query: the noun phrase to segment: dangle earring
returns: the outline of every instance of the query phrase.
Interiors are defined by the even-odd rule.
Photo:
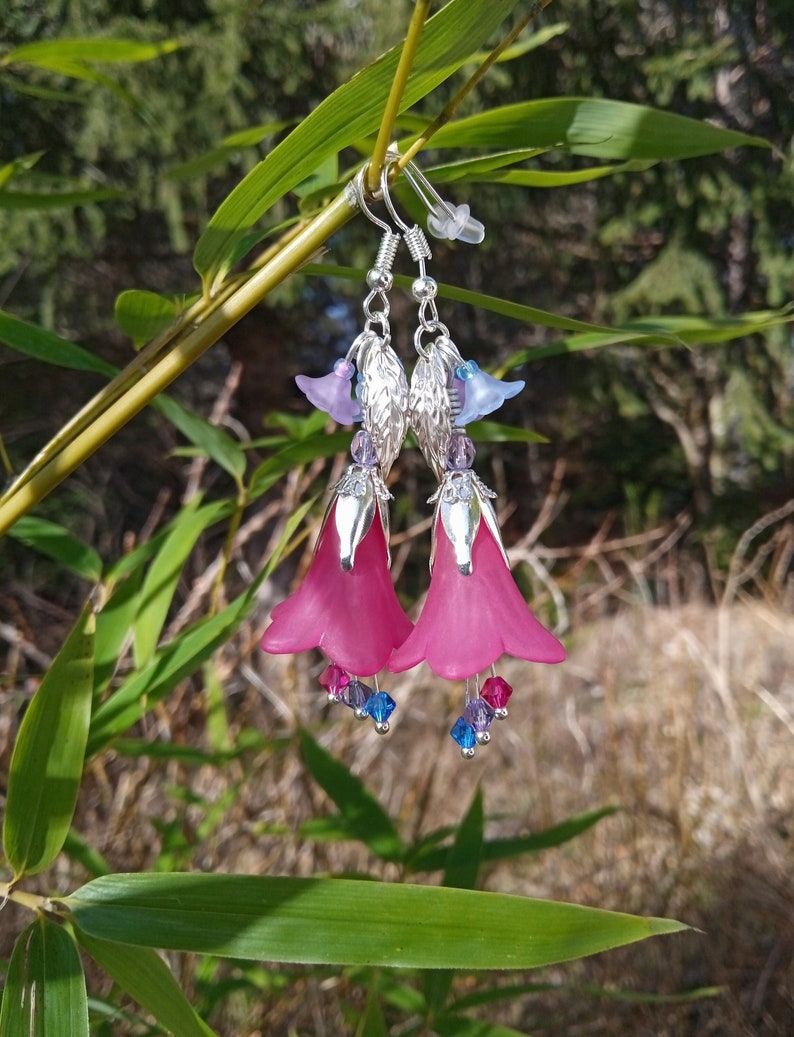
[[[363,304],[365,324],[344,358],[337,361],[331,374],[318,378],[296,377],[298,386],[313,404],[344,425],[361,418],[363,428],[354,434],[351,446],[352,462],[338,483],[323,522],[311,565],[296,593],[272,609],[272,621],[260,643],[265,652],[280,654],[320,648],[330,661],[318,680],[330,699],[348,705],[359,719],[372,718],[379,733],[387,733],[395,701],[379,688],[377,674],[384,668],[394,648],[403,643],[413,628],[396,596],[390,577],[388,500],[392,499],[384,481],[402,444],[408,426],[408,386],[404,371],[391,345],[388,292],[392,286],[391,268],[401,237],[371,212],[365,200],[362,170],[349,187],[348,200],[384,231],[375,261],[366,278],[370,292]],[[350,382],[358,369],[356,399],[350,396]],[[371,686],[361,677],[374,677]]]
[[[411,380],[408,410],[409,422],[425,458],[441,484],[428,503],[435,503],[430,566],[432,582],[415,628],[392,654],[388,665],[391,672],[401,672],[425,660],[440,678],[465,681],[464,709],[450,733],[466,759],[474,755],[475,747],[490,740],[489,728],[494,718],[505,718],[512,687],[496,673],[494,664],[504,653],[536,662],[557,663],[565,658],[564,646],[531,614],[512,576],[492,502],[496,496],[471,469],[476,449],[464,425],[492,411],[523,388],[524,382],[504,383],[481,372],[474,361],[464,361],[439,316],[436,304],[437,284],[427,273],[426,262],[433,257],[426,237],[417,225],[409,226],[399,217],[389,194],[387,168],[381,184],[385,202],[420,270],[410,289],[420,308],[414,342],[418,357]],[[421,187],[432,192],[433,202],[428,202],[424,192],[416,191],[431,212],[431,226],[446,236],[482,240],[482,225],[471,219],[467,207],[454,208],[443,202],[422,177]],[[414,187],[418,170],[409,163],[405,174]],[[490,672],[481,688],[479,673]],[[398,157],[390,150],[388,157],[394,163]]]

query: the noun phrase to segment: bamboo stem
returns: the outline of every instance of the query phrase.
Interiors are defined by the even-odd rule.
[[[416,0],[414,9],[387,100],[373,152],[365,176],[365,187],[370,194],[374,194],[378,188],[387,150],[392,140],[395,122],[400,110],[400,106],[426,20],[429,14],[431,0]]]
[[[303,265],[329,237],[344,225],[355,213],[344,191],[270,260],[217,306],[199,325],[185,330],[172,349],[131,385],[81,432],[23,485],[14,490],[0,507],[0,536],[20,517],[37,504],[127,422],[148,404],[273,289]]]

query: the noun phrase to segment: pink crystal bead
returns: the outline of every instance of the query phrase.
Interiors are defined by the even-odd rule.
[[[497,676],[495,677],[489,677],[484,683],[480,695],[481,698],[492,707],[497,716],[505,716],[507,704],[512,694],[513,688],[502,678]]]
[[[319,683],[327,692],[329,699],[339,701],[344,701],[344,692],[351,680],[350,676],[342,669],[334,663],[330,663],[319,677]]]

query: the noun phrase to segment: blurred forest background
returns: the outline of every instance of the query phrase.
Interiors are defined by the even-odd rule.
[[[791,613],[794,608],[794,357],[791,326],[784,323],[763,335],[678,349],[631,345],[530,361],[506,377],[526,377],[527,389],[505,407],[504,421],[541,432],[547,443],[482,445],[477,469],[500,493],[505,541],[529,567],[528,586],[572,646],[566,673],[531,675],[533,699],[519,725],[532,751],[516,735],[480,774],[454,759],[435,774],[432,795],[421,768],[422,724],[378,748],[331,726],[334,748],[396,814],[456,823],[443,787],[487,776],[499,812],[498,782],[522,788],[511,808],[534,827],[611,800],[626,810],[558,856],[505,871],[488,886],[683,918],[707,929],[706,952],[678,941],[555,972],[548,980],[674,993],[694,986],[721,988],[707,999],[659,1004],[547,994],[511,1005],[510,1024],[553,1034],[787,1034],[794,1014],[794,887],[791,879],[794,695]],[[189,252],[216,206],[283,132],[356,69],[401,38],[412,6],[407,0],[292,0],[5,0],[0,17],[2,49],[48,38],[101,35],[151,41],[177,37],[185,46],[155,61],[118,68],[108,83],[0,69],[0,161],[43,152],[36,166],[14,178],[14,191],[43,192],[41,208],[0,207],[0,308],[52,329],[119,365],[133,354],[113,320],[115,298],[126,288],[189,294],[198,288]],[[555,190],[479,184],[474,198],[449,188],[487,227],[482,247],[436,245],[431,271],[438,280],[606,325],[651,315],[696,314],[713,318],[784,307],[794,299],[794,11],[789,0],[556,0],[532,28],[549,31],[545,44],[495,68],[464,108],[562,95],[603,97],[652,105],[767,138],[775,146],[677,162]],[[307,413],[292,376],[323,373],[358,332],[362,291],[357,283],[298,276],[242,321],[172,389],[175,396],[245,441],[263,436],[273,412]],[[205,493],[230,492],[226,474],[184,456],[175,429],[150,408],[95,455],[36,511],[62,523],[110,560],[153,532],[200,483]],[[101,849],[118,867],[150,867],[166,849],[197,867],[261,868],[250,825],[244,847],[213,832],[213,850],[191,858],[197,823],[168,783],[211,794],[203,768],[138,759],[123,765],[157,821],[122,843],[115,763],[96,775],[83,820],[106,834]],[[85,585],[15,541],[5,540],[0,561],[0,636],[10,688],[37,674],[61,641],[85,595]],[[235,724],[281,733],[318,710],[306,667],[262,662],[254,647],[270,605],[286,592],[299,561],[291,560],[268,584],[261,611],[221,668]],[[93,375],[48,367],[0,346],[0,425],[8,469],[16,472],[103,382]],[[336,987],[308,977],[292,1003],[261,987],[259,1009],[239,1008],[238,1033],[335,1033]],[[560,335],[445,302],[441,313],[462,353],[492,367]],[[425,502],[433,487],[419,465],[400,460],[393,518],[397,567],[410,601],[426,581]],[[269,502],[238,551],[236,572],[243,580],[297,495],[326,484],[331,469],[318,461]],[[267,822],[295,825],[323,805],[288,756],[267,772]],[[330,262],[367,267],[377,242],[370,226],[358,219],[330,241]],[[212,583],[204,578],[219,546],[209,534],[182,577],[180,604],[189,616]],[[187,682],[166,719],[169,738],[189,742],[201,724],[198,683]],[[118,191],[110,201],[56,208],[45,192],[80,188]],[[305,873],[308,850],[269,847],[268,866]],[[312,867],[367,867],[366,856],[334,857],[326,846],[310,858]],[[413,329],[411,307],[395,298],[392,326]],[[263,806],[250,791],[236,807],[261,824]],[[576,160],[555,151],[540,160],[546,169],[575,168]],[[452,87],[434,94],[432,118]]]

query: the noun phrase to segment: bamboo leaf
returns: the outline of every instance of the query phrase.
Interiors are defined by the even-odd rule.
[[[35,516],[26,515],[20,518],[9,531],[9,535],[49,558],[56,560],[80,577],[95,582],[101,578],[103,565],[100,557],[96,551],[83,541],[58,524]]]
[[[156,401],[157,409],[192,443],[230,475],[239,486],[246,469],[247,463],[245,450],[241,444],[222,429],[186,408],[176,400],[163,394]]]
[[[113,376],[116,372],[116,368],[77,344],[62,338],[54,333],[4,312],[0,311],[0,342],[32,358],[59,366],[77,370],[93,371]]]
[[[163,179],[173,181],[182,181],[192,179],[226,163],[229,159],[243,149],[252,147],[260,143],[267,137],[285,128],[290,122],[279,121],[247,128],[228,136],[215,148],[184,162],[166,168],[163,173]]]
[[[136,665],[139,669],[147,665],[153,658],[184,565],[200,534],[226,512],[226,501],[216,502],[199,507],[199,498],[195,499],[182,509],[171,525],[169,533],[151,564],[138,596],[138,609],[133,626],[134,630],[134,650]]]
[[[453,844],[448,850],[442,885],[446,887],[472,889],[476,887],[483,849],[484,823],[482,790],[478,784],[468,812],[458,827]],[[446,1002],[452,985],[453,973],[449,970],[429,970],[424,975],[424,993],[426,1001],[432,1010],[439,1011]]]
[[[10,962],[0,1013],[0,1037],[88,1037],[89,1031],[86,989],[82,967],[73,938],[62,926],[40,915],[17,939]]]
[[[147,665],[131,674],[112,695],[94,711],[87,749],[88,755],[93,755],[143,716],[169,693],[178,682],[196,671],[210,657],[217,647],[229,639],[253,606],[252,595],[247,591],[218,614],[203,620],[158,651]]]
[[[57,39],[25,44],[5,54],[0,61],[0,67],[22,63],[48,67],[51,62],[61,63],[65,61],[109,63],[134,63],[152,60],[179,49],[183,45],[175,39],[151,43],[124,39],[95,37],[88,38]]]
[[[496,969],[536,967],[583,956],[646,938],[687,929],[682,923],[501,894],[360,880],[287,878],[241,875],[188,873],[115,875],[96,878],[59,903],[71,912],[73,923],[87,935],[137,945],[256,960],[430,968]],[[471,938],[475,922],[477,939]]]
[[[54,660],[25,713],[11,758],[3,833],[5,854],[17,877],[38,872],[48,866],[62,848],[70,827],[80,785],[90,718],[93,683],[93,642],[96,618],[89,603]]]
[[[302,731],[300,735],[301,754],[307,769],[339,809],[346,837],[361,840],[375,856],[388,861],[399,861],[404,854],[404,846],[389,816],[362,783],[345,766],[335,759],[306,732]]]
[[[154,292],[141,290],[129,290],[121,293],[115,301],[114,314],[116,322],[121,331],[130,337],[137,348],[154,338],[172,324],[177,316],[177,309],[174,300]]]
[[[206,284],[210,284],[229,267],[229,259],[239,238],[280,198],[307,178],[331,155],[378,128],[402,46],[397,46],[330,95],[255,167],[221,204],[199,240],[194,253],[194,265]],[[516,0],[452,0],[442,10],[427,22],[418,48],[414,65],[403,96],[402,109],[407,108],[422,98],[463,64],[474,48],[485,41],[516,5]]]
[[[433,138],[433,147],[465,147],[502,149],[545,147],[564,144],[575,154],[604,159],[622,160],[637,159],[645,160],[680,159],[710,154],[738,146],[771,147],[767,140],[668,112],[629,103],[595,98],[566,97],[523,102],[494,109],[457,120],[441,128]]]
[[[21,156],[0,167],[0,188],[4,188],[7,183],[21,172],[24,172],[34,167],[45,153],[44,151],[40,151]]]
[[[482,846],[482,863],[501,860],[559,846],[587,830],[602,819],[616,813],[618,808],[609,806],[578,815],[559,824],[529,835],[506,839],[487,840]],[[449,850],[445,847],[431,845],[417,847],[408,862],[412,872],[440,870],[445,867]]]
[[[142,1009],[154,1016],[157,1021],[175,1037],[213,1037],[214,1031],[201,1020],[185,996],[167,965],[155,951],[91,937],[78,929],[76,933],[78,942],[88,953]]]

